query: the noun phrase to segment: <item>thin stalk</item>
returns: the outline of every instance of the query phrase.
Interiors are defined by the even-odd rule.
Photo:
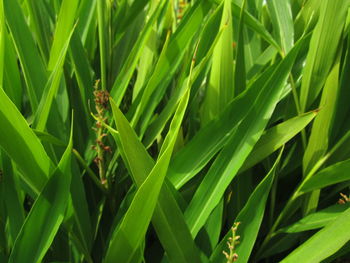
[[[301,107],[299,101],[298,94],[296,90],[296,87],[294,79],[291,73],[289,76],[289,80],[291,85],[293,98],[298,115],[301,115],[302,113]],[[306,133],[304,129],[301,131],[301,135],[303,148],[305,151],[307,144],[307,142]]]
[[[271,228],[273,224],[274,213],[275,209],[276,200],[277,188],[277,178],[276,178],[273,183],[270,196],[270,202],[269,219],[269,227]]]
[[[98,164],[99,174],[102,183],[106,182],[106,177],[105,170],[104,165],[105,167],[104,153],[104,149],[103,151],[102,147],[99,147],[100,142],[102,142],[103,134],[104,134],[101,128],[99,128],[97,132],[97,143],[98,145],[96,147],[97,152],[97,156],[96,163]]]
[[[92,170],[87,164],[80,154],[76,149],[73,149],[73,153],[79,162],[84,168],[86,172],[95,184],[103,193],[107,194],[108,192],[107,190],[102,184],[96,175]]]

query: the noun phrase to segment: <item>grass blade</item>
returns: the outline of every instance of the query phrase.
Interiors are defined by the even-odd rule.
[[[244,21],[245,25],[257,33],[265,40],[274,47],[275,47],[276,50],[280,52],[281,48],[262,23],[249,13],[248,11],[244,10],[244,14],[242,14],[244,17]],[[242,9],[237,3],[233,2],[232,3],[232,12],[235,17],[239,18],[241,17]],[[214,1],[218,2],[218,0]]]
[[[110,38],[109,30],[110,26],[109,21],[110,12],[109,5],[106,0],[99,0],[101,1],[97,1],[97,13],[98,29],[100,56],[100,64],[101,80],[102,88],[103,90],[107,90],[107,77],[108,59],[110,44],[111,43]]]
[[[25,3],[27,8],[31,23],[30,22],[31,29],[33,32],[39,48],[43,58],[46,64],[49,60],[50,46],[51,42],[49,38],[51,31],[50,25],[52,21],[49,13],[44,11],[46,11],[43,3],[39,1],[30,1],[26,0]]]
[[[50,55],[50,59],[48,65],[48,70],[53,71],[61,57],[62,51],[67,44],[67,39],[70,39],[74,26],[74,22],[79,2],[78,0],[63,0],[61,5],[60,12],[58,18],[54,35],[54,40],[51,48]]]
[[[66,55],[72,34],[73,34],[74,28],[73,28],[62,49],[60,55],[54,68],[51,74],[45,89],[36,113],[33,126],[39,131],[44,131],[46,124],[48,120],[50,111],[52,107],[54,99],[58,91],[60,84],[61,77],[63,72],[63,67]]]
[[[347,161],[340,162],[333,165],[329,166],[315,174],[304,182],[303,183],[300,189],[300,191],[305,193],[314,190],[321,189],[327,186],[345,181],[350,180],[350,176],[349,176],[348,172],[350,168],[350,160],[345,160]]]
[[[170,262],[200,262],[195,245],[184,219],[182,212],[178,206],[174,197],[169,188],[169,183],[165,178],[165,183],[160,191],[158,202],[153,215],[152,222],[159,238],[166,252]],[[111,103],[120,137],[121,142],[126,156],[127,161],[132,172],[133,178],[139,188],[147,177],[147,175],[151,172],[154,162],[127,121],[118,111],[116,106],[113,101]],[[120,118],[116,116],[120,114]]]
[[[350,3],[348,0],[344,1],[338,1],[328,0],[322,2],[319,20],[313,33],[307,58],[305,67],[303,71],[303,76],[300,94],[300,104],[303,111],[305,111],[317,97],[322,89],[323,85],[334,62],[346,19],[348,7]]]
[[[37,198],[18,235],[9,259],[9,263],[26,262],[40,262],[49,248],[64,218],[64,215],[68,202],[71,178],[71,169],[72,133],[71,131],[70,141],[64,154],[57,168]]]
[[[40,192],[53,168],[53,164],[48,156],[39,140],[35,135],[33,131],[29,128],[28,124],[16,107],[7,96],[4,91],[0,88],[0,99],[1,103],[0,110],[0,146],[8,155],[11,159],[15,161],[18,166],[23,173],[23,179],[36,193]]]
[[[264,83],[266,83],[276,69],[276,67],[272,66],[257,79],[251,87],[239,96],[234,99],[227,107],[222,114],[202,128],[197,133],[180,152],[175,155],[169,169],[169,178],[176,188],[180,188],[182,186],[197,174],[227,142],[227,140],[248,113],[256,99],[256,96]]]
[[[317,115],[317,111],[311,111],[313,112],[306,113],[288,120],[269,129],[265,132],[254,147],[250,155],[249,155],[241,169],[243,171],[249,168],[258,163],[282,146],[295,136],[309,124]]]
[[[124,262],[130,262],[139,247],[147,229],[156,205],[165,176],[180,125],[185,112],[189,96],[188,92],[185,97],[181,100],[170,127],[169,132],[164,142],[158,159],[155,165],[145,180],[137,191],[129,208],[121,223],[116,229],[113,234],[104,261],[105,263],[114,262],[116,260]],[[115,115],[115,117],[119,118],[118,123],[122,122],[121,115],[120,113]],[[118,113],[118,109],[115,107],[115,113]]]
[[[149,40],[156,21],[157,21],[158,17],[162,10],[165,3],[163,0],[157,7],[151,16],[144,28],[140,34],[129,55],[124,65],[114,83],[111,92],[111,96],[115,100],[117,105],[119,106],[132,76],[137,65],[137,63],[148,40]]]
[[[277,0],[273,0],[267,2],[270,12],[272,22],[274,26],[275,34],[277,35],[284,54],[288,53],[293,46],[294,42],[294,28],[293,21],[292,12],[289,0],[281,1]]]
[[[17,174],[15,174],[13,164],[12,166],[11,160],[7,157],[5,153],[1,153],[3,173],[3,184],[7,186],[4,189],[4,197],[6,201],[5,203],[8,219],[9,234],[8,239],[9,247],[13,247],[12,246],[19,232],[24,221],[25,217],[24,211],[22,203],[23,201],[22,194],[19,189],[20,189]]]
[[[3,4],[1,1],[0,6],[0,88],[3,88],[7,94],[20,110],[22,99],[22,87],[19,70],[18,71],[17,59],[12,42],[6,28]],[[6,67],[4,66],[6,61]]]
[[[324,227],[332,222],[342,213],[349,208],[349,204],[347,203],[343,205],[341,205],[337,204],[316,212],[308,215],[297,222],[289,226],[285,227],[284,227],[277,232],[293,233],[296,233],[304,231],[312,230]]]
[[[134,126],[139,120],[142,114],[143,115],[141,133],[143,133],[148,125],[150,117],[159,101],[159,96],[154,96],[155,90],[159,94],[164,94],[167,85],[176,71],[186,51],[198,29],[201,26],[204,14],[206,13],[210,6],[210,4],[205,0],[197,1],[191,8],[183,19],[176,31],[171,37],[167,46],[162,52],[152,75],[149,80],[142,95],[141,101],[138,106],[135,114],[131,122]],[[152,96],[152,101],[149,100]]]
[[[234,66],[233,61],[233,29],[231,13],[231,1],[225,0],[221,19],[221,27],[225,28],[219,40],[214,49],[212,57],[212,64],[208,87],[207,86],[206,93],[203,105],[203,123],[206,124],[221,112],[234,96],[234,88],[233,70]]]
[[[219,5],[210,18],[209,18],[201,33],[201,36],[196,47],[192,62],[197,64],[193,69],[191,75],[190,84],[195,83],[201,73],[206,66],[210,59],[217,42],[218,42],[226,26],[220,28],[220,18],[222,11],[222,5]],[[162,112],[160,113],[158,118],[152,122],[150,124],[145,134],[144,142],[147,148],[151,145],[151,144],[161,132],[164,127],[176,109],[176,106],[178,102],[182,97],[186,91],[188,86],[189,76],[188,76],[181,82],[183,83],[178,85],[182,87],[176,89]],[[212,32],[219,31],[216,35]]]
[[[212,210],[218,203],[229,184],[236,174],[262,133],[278,102],[283,90],[283,85],[291,69],[302,43],[298,44],[279,65],[278,69],[276,70],[279,74],[279,78],[274,78],[269,80],[258,96],[255,104],[235,132],[231,135],[228,143],[218,156],[200,185],[186,210],[185,215],[193,236],[195,236],[206,221]]]
[[[298,262],[303,262],[306,258],[309,263],[316,263],[320,262],[324,259],[333,254],[341,248],[346,242],[350,240],[350,236],[348,232],[343,230],[350,228],[350,208],[339,215],[336,219],[314,235],[291,253],[287,257],[281,261],[281,263]]]
[[[238,227],[237,234],[240,235],[240,243],[237,247],[236,252],[238,255],[238,263],[248,262],[250,255],[257,237],[264,214],[267,199],[276,173],[277,165],[279,164],[282,154],[283,150],[281,150],[279,155],[270,171],[254,190],[243,209],[239,213],[235,221],[240,222],[240,226]],[[210,262],[217,263],[221,262],[224,263],[227,259],[222,255],[222,251],[226,250],[228,238],[232,235],[230,230],[216,248],[210,259]]]
[[[338,77],[339,73],[339,59],[334,66],[327,79],[322,95],[320,106],[320,111],[313,124],[308,144],[303,156],[303,173],[305,177],[317,162],[325,155],[328,150],[332,124],[335,112],[336,105],[339,87]],[[318,204],[319,195],[319,191],[315,191],[305,198],[305,205],[304,209],[306,214],[316,209]]]
[[[245,47],[248,48],[248,47],[249,46],[245,45],[244,34],[246,31],[244,27],[244,20],[245,8],[247,1],[245,0],[242,4],[242,8],[239,20],[237,43],[237,45],[236,58],[234,68],[234,89],[236,94],[240,94],[242,92],[246,89],[246,72],[245,51]]]
[[[319,107],[320,108],[319,112],[314,121],[312,128],[311,133],[307,147],[304,154],[303,161],[303,170],[305,175],[309,172],[318,160],[327,152],[329,145],[328,145],[330,138],[331,129],[335,111],[339,86],[338,78],[339,74],[339,61],[335,65],[328,77],[324,88],[321,100]],[[323,128],[328,127],[330,128]]]
[[[27,90],[32,109],[35,111],[38,106],[38,102],[44,89],[47,77],[45,66],[43,61],[38,52],[30,31],[25,21],[22,10],[21,10],[17,0],[3,0],[5,15],[16,49],[23,71],[27,86]],[[31,66],[35,63],[35,67]]]

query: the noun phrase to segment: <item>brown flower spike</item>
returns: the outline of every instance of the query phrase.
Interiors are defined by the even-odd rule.
[[[93,128],[96,134],[96,141],[95,139],[96,144],[91,147],[97,152],[97,156],[94,160],[99,169],[99,174],[102,185],[107,183],[105,172],[105,153],[112,153],[111,147],[105,144],[104,138],[107,136],[106,129],[102,124],[108,120],[106,114],[108,109],[109,103],[109,95],[108,91],[102,90],[99,87],[99,80],[97,80],[94,87],[94,93],[93,91],[94,96],[95,108],[97,113],[96,116],[96,122]]]

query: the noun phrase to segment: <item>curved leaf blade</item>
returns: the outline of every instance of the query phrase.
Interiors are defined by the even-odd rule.
[[[72,141],[72,131],[70,140],[68,145],[57,168],[54,173],[50,178],[36,200],[17,237],[9,259],[9,263],[26,262],[40,262],[49,248],[64,218],[65,211],[68,203],[70,189],[71,175],[71,163]]]
[[[128,210],[119,226],[115,230],[111,238],[110,243],[103,262],[107,263],[111,263],[117,260],[126,263],[131,262],[144,237],[156,206],[160,191],[163,184],[175,142],[189,98],[189,92],[187,92],[179,105],[169,129],[169,131],[160,151],[160,155],[155,165],[147,177],[137,191]],[[112,106],[114,109],[114,114],[117,123],[122,123],[123,119],[122,114],[113,101]]]
[[[350,240],[350,233],[346,230],[350,228],[350,208],[339,215],[336,219],[314,235],[291,253],[286,258],[281,261],[281,263],[305,262],[306,258],[308,263],[316,263],[320,262],[333,254],[340,249],[344,244]]]
[[[286,143],[295,136],[303,129],[314,119],[317,114],[316,110],[308,113],[292,118],[267,130],[262,136],[254,147],[250,155],[249,155],[241,169],[243,171],[251,167],[261,161],[279,148]]]
[[[164,184],[160,191],[157,205],[154,211],[152,222],[159,238],[166,252],[170,262],[186,262],[190,263],[195,262],[200,262],[197,249],[184,219],[182,212],[177,203],[168,185],[170,182],[165,178]],[[116,106],[112,100],[111,103],[114,114],[120,138],[121,145],[132,174],[134,180],[137,186],[141,187],[154,166],[154,161],[148,153],[145,148],[128,122],[117,110]]]
[[[276,170],[281,158],[283,150],[281,150],[280,153],[271,169],[265,177],[254,190],[243,209],[239,213],[235,221],[241,223],[237,229],[237,233],[240,237],[240,242],[235,252],[238,254],[238,263],[248,262],[252,250],[257,237],[258,233],[264,214],[267,199],[275,176]],[[225,263],[226,259],[221,252],[227,249],[227,240],[232,234],[230,230],[222,240],[213,253],[210,259],[210,262],[217,263]]]
[[[347,161],[340,162],[330,166],[322,170],[305,181],[302,185],[300,189],[300,191],[305,193],[314,190],[323,188],[330,185],[350,180],[349,169],[350,171],[350,160],[345,160]]]
[[[17,108],[7,96],[4,91],[0,88],[0,99],[1,103],[0,110],[0,146],[18,166],[24,174],[23,178],[33,190],[39,193],[46,181],[53,167],[52,163],[39,140],[31,129],[26,121]]]
[[[289,226],[283,228],[278,231],[279,232],[292,233],[296,233],[315,229],[324,227],[325,226],[332,222],[342,213],[347,209],[349,208],[350,204],[350,203],[346,203],[342,205],[338,204],[337,204],[316,212],[308,215],[297,222]]]

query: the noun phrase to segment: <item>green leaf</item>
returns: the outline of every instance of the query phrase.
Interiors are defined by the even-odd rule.
[[[303,160],[303,164],[304,176],[309,172],[319,159],[323,157],[326,153],[328,149],[331,131],[332,123],[334,117],[339,87],[339,83],[338,79],[339,75],[339,69],[340,65],[338,61],[334,66],[328,77],[324,88],[321,100],[319,107],[319,112],[314,121],[312,126],[311,133],[307,147],[304,154]]]
[[[36,40],[42,56],[45,62],[48,62],[49,58],[50,48],[51,40],[50,42],[51,28],[51,20],[50,13],[46,11],[45,4],[41,1],[35,1],[25,0],[26,8],[27,6],[28,16],[30,20],[30,28]]]
[[[6,28],[3,6],[3,1],[0,4],[0,39],[1,37],[0,44],[0,88],[3,88],[12,101],[14,102],[19,109],[21,108],[22,96],[22,85],[20,77],[20,73],[18,68],[17,59],[14,49],[14,47]]]
[[[181,211],[177,204],[175,199],[170,189],[170,184],[165,178],[165,183],[162,188],[159,195],[158,203],[155,209],[152,221],[154,226],[171,262],[199,262],[194,242],[191,236]],[[128,123],[125,118],[115,118],[119,133],[128,164],[132,172],[133,178],[139,188],[144,181],[154,165],[154,162],[145,149]],[[117,115],[115,104],[114,106],[112,101],[112,108]]]
[[[271,1],[267,1],[268,6],[270,13],[272,22],[274,27],[275,33],[278,37],[280,44],[284,53],[288,53],[293,46],[294,42],[294,28],[293,21],[292,12],[290,4],[290,0],[286,0],[282,1],[278,0],[273,0]]]
[[[3,0],[6,20],[9,27],[22,68],[27,86],[27,90],[32,109],[35,110],[38,106],[38,102],[44,89],[47,79],[47,75],[44,63],[38,52],[34,41],[17,0]]]
[[[291,225],[278,230],[278,232],[292,233],[296,233],[300,232],[305,231],[321,228],[327,225],[332,222],[342,213],[349,208],[350,204],[349,203],[345,203],[344,205],[337,204],[316,212],[308,215],[297,222]]]
[[[239,213],[234,222],[240,222],[236,234],[240,236],[240,242],[237,246],[236,251],[238,258],[237,262],[241,263],[248,262],[250,256],[257,237],[264,214],[266,203],[276,172],[276,170],[281,158],[283,150],[281,150],[279,155],[270,171],[254,190],[243,209]],[[227,244],[228,238],[233,234],[230,230],[222,240],[213,253],[210,259],[210,262],[217,263],[222,262],[222,263],[226,262],[226,258],[222,255],[222,251],[227,250]]]
[[[78,0],[63,0],[61,6],[58,18],[54,35],[54,40],[51,48],[50,55],[50,59],[48,65],[48,70],[51,71],[55,68],[61,58],[62,51],[67,44],[67,39],[70,39],[74,26],[74,22],[79,2]]]
[[[60,84],[61,77],[63,72],[63,67],[70,40],[75,29],[73,28],[66,40],[61,50],[58,59],[54,58],[56,63],[51,74],[45,89],[36,113],[33,126],[40,131],[44,131],[46,124],[48,120],[50,111],[52,107],[54,99],[58,91]]]
[[[325,168],[309,178],[305,180],[302,184],[300,188],[300,191],[305,193],[313,190],[320,189],[330,185],[350,180],[350,176],[348,172],[350,168],[350,161],[348,158],[348,160],[340,162]]]
[[[9,234],[10,232],[8,239],[10,248],[13,244],[19,232],[24,221],[25,216],[23,207],[22,203],[23,201],[22,194],[20,190],[18,176],[15,172],[12,164],[10,159],[3,153],[1,153],[3,174],[4,195],[5,201],[6,199],[5,205],[8,218]]]
[[[270,46],[267,48],[255,59],[254,64],[249,70],[247,73],[247,77],[249,80],[253,78],[256,75],[275,57],[277,53],[276,49],[271,46]]]
[[[206,221],[211,212],[219,202],[227,187],[235,176],[264,130],[273,112],[275,107],[281,96],[285,81],[294,63],[296,57],[303,42],[299,42],[278,66],[276,70],[265,84],[258,95],[256,101],[247,115],[242,122],[230,137],[228,143],[220,153],[210,168],[197,190],[187,208],[185,214],[186,220],[190,228],[192,235],[195,236]]]
[[[275,40],[271,35],[264,25],[257,19],[246,10],[244,10],[244,15],[243,13],[244,18],[244,22],[247,26],[248,27],[257,33],[265,40],[274,47],[277,51],[281,51],[281,49],[277,42]],[[239,18],[241,17],[242,9],[235,1],[232,1],[232,12],[235,17]],[[221,0],[213,0],[212,1],[218,2]]]
[[[350,226],[350,208],[342,213],[334,220],[321,230],[315,234],[287,256],[286,258],[281,261],[281,263],[298,262],[305,262],[306,259],[310,263],[316,263],[320,262],[333,254],[337,251],[350,240],[350,235],[348,231],[346,231]]]
[[[125,1],[121,4],[117,14],[114,19],[120,22],[120,25],[118,25],[117,32],[116,43],[124,33],[129,26],[132,25],[135,20],[140,14],[142,12],[149,1],[145,0],[141,0],[139,1],[133,1],[131,5]]]
[[[93,91],[93,77],[94,73],[91,65],[86,51],[83,46],[80,36],[76,29],[73,33],[70,43],[68,52],[70,56],[72,63],[72,67],[76,77],[78,86],[81,103],[82,107],[82,112],[84,112],[87,125],[91,126],[90,120],[88,117],[90,116],[88,108],[88,101],[92,99]],[[79,100],[74,100],[77,104]],[[80,113],[76,111],[77,116]],[[79,94],[77,92],[72,94]],[[78,23],[77,27],[80,25]]]
[[[5,20],[3,7],[3,3],[1,0],[0,5],[0,88],[3,89],[4,72],[5,68],[4,66],[5,58],[5,54],[4,52],[5,48],[5,41],[6,33]]]
[[[169,131],[161,149],[158,159],[155,165],[152,169],[147,177],[138,189],[128,210],[119,226],[115,229],[111,238],[104,262],[108,263],[116,260],[124,262],[130,262],[141,244],[149,224],[158,200],[159,194],[163,184],[175,142],[188,101],[189,95],[188,91],[179,104],[178,108],[169,129]],[[116,119],[116,123],[124,123],[122,115],[116,106],[116,104],[112,102],[112,106],[114,110],[114,116]]]
[[[98,36],[100,56],[100,66],[101,84],[103,90],[107,90],[107,74],[108,74],[107,70],[109,63],[109,58],[110,52],[109,54],[111,38],[109,30],[110,28],[110,12],[111,12],[110,8],[111,3],[104,0],[100,0],[102,1],[97,1],[97,10],[98,32]]]
[[[164,6],[165,1],[162,1],[157,7],[155,11],[152,14],[150,18],[140,34],[130,53],[119,74],[115,81],[111,90],[111,96],[115,100],[117,105],[119,106],[121,102],[125,92],[128,86],[133,73],[137,65],[137,63],[145,48],[147,48],[146,44],[150,38],[152,34],[154,27],[155,23],[157,20]]]
[[[326,82],[325,87],[324,87],[320,104],[320,111],[313,124],[308,144],[303,157],[303,175],[306,176],[314,166],[327,152],[330,138],[332,124],[334,117],[336,104],[338,95],[339,85],[338,79],[339,73],[339,56],[337,61],[329,75]],[[319,191],[315,191],[305,198],[305,205],[304,209],[306,214],[310,211],[312,211],[317,208],[319,196]]]
[[[300,10],[295,20],[294,26],[296,39],[298,39],[302,34],[306,32],[307,29],[313,29],[318,20],[320,11],[320,7],[322,3],[322,1],[316,0],[309,0],[305,2],[303,6]]]
[[[227,142],[229,136],[233,133],[254,104],[256,97],[260,90],[262,85],[267,82],[271,75],[276,70],[276,66],[272,66],[257,79],[252,86],[232,101],[220,115],[198,131],[195,135],[185,146],[182,150],[175,155],[169,169],[169,179],[177,189],[181,187],[198,173]]]
[[[149,38],[146,44],[142,49],[142,53],[140,57],[138,68],[137,78],[133,90],[133,95],[132,97],[134,101],[140,92],[142,90],[153,67],[154,61],[157,54],[157,41],[159,37],[157,34],[157,25],[154,24],[152,27]],[[152,0],[150,6],[148,13],[150,15],[153,13],[157,6],[159,6],[158,1]]]
[[[209,9],[210,5],[207,0],[204,0],[195,2],[181,22],[181,23],[173,35],[169,38],[169,43],[161,53],[152,75],[149,80],[146,86],[131,122],[134,126],[139,120],[142,114],[143,115],[141,133],[143,134],[148,125],[149,120],[155,108],[159,102],[160,96],[164,94],[166,88],[171,79],[174,75],[192,40],[202,24],[204,16]]]
[[[226,26],[220,28],[220,18],[222,11],[222,5],[219,5],[210,17],[204,27],[197,45],[195,51],[192,63],[196,62],[196,66],[193,69],[191,73],[191,80],[190,78],[191,85],[197,80],[210,59],[217,42],[218,42]],[[165,106],[163,110],[155,120],[151,122],[145,134],[144,142],[147,148],[151,145],[151,144],[161,132],[172,115],[176,108],[177,103],[182,97],[186,91],[188,86],[189,76],[188,76],[178,85],[182,88],[177,88],[172,95],[170,99]],[[218,31],[217,35],[212,33]]]
[[[339,61],[338,61],[329,75],[324,88],[319,108],[321,109],[313,124],[310,137],[309,142],[305,151],[303,160],[303,164],[304,174],[308,173],[319,159],[327,152],[328,148],[328,143],[331,130],[332,121],[334,117],[338,91],[339,85],[338,81],[339,71]]]
[[[283,252],[294,247],[299,244],[300,244],[300,240],[303,238],[305,239],[306,234],[300,233],[289,233],[275,239],[273,239],[269,246],[263,251],[261,256],[260,257],[260,258],[264,258],[272,256]]]
[[[54,145],[66,147],[66,143],[65,143],[59,139],[52,135],[46,132],[44,132],[33,129],[34,132],[37,137],[43,142],[49,142],[49,143]]]
[[[72,203],[73,213],[75,223],[74,227],[77,227],[71,232],[78,236],[79,240],[82,244],[85,250],[89,254],[92,245],[93,233],[91,223],[87,198],[87,193],[85,188],[84,190],[84,185],[76,162],[72,162],[72,174],[71,185],[70,190]]]
[[[40,192],[53,168],[53,164],[48,156],[39,140],[35,135],[33,131],[29,128],[28,124],[16,107],[7,96],[4,91],[0,88],[0,99],[1,103],[0,108],[0,146],[17,165],[23,173],[23,179],[36,193]]]
[[[196,241],[197,242],[205,242],[208,243],[203,245],[209,246],[209,252],[208,256],[211,254],[217,245],[220,239],[220,236],[223,225],[224,213],[224,201],[222,198],[220,202],[217,206],[213,211],[209,217],[207,222],[204,227],[203,231],[207,236],[207,240],[200,240],[200,232]]]
[[[26,262],[41,262],[49,248],[64,218],[65,211],[68,203],[71,179],[71,163],[72,141],[72,130],[71,132],[70,140],[66,150],[58,166],[37,198],[18,235],[9,259],[9,263]]]
[[[312,35],[308,55],[307,53],[306,64],[303,70],[303,75],[300,93],[300,102],[302,110],[304,111],[312,104],[319,94],[329,73],[334,62],[346,19],[348,9],[350,2],[349,0],[342,1],[327,0],[322,1],[320,15],[319,19]]]
[[[244,19],[245,9],[247,2],[248,1],[244,0],[242,4],[241,14],[240,14],[238,30],[237,44],[237,48],[234,69],[234,90],[236,94],[239,94],[246,89],[246,80],[247,82],[246,73],[245,49],[249,49],[248,42],[245,46],[245,43],[244,34],[248,32],[246,30],[244,27]]]
[[[243,171],[249,168],[258,163],[275,151],[295,136],[302,130],[314,119],[317,114],[316,110],[311,112],[306,113],[288,120],[269,129],[263,134],[246,160],[240,171]]]
[[[221,112],[234,96],[234,86],[233,70],[234,66],[233,61],[233,29],[231,13],[231,0],[225,0],[221,19],[221,27],[225,28],[218,42],[215,46],[212,57],[212,63],[208,86],[203,104],[203,115],[202,120],[204,124],[206,124]]]

